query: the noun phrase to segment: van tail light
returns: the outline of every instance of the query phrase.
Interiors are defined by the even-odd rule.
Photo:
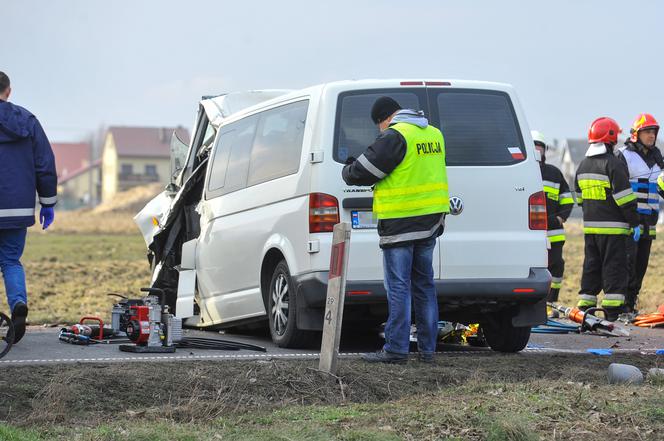
[[[320,193],[311,193],[309,196],[309,229],[310,233],[333,232],[334,225],[340,222],[339,213],[339,206],[337,198],[328,194]]]
[[[547,230],[547,223],[546,200],[543,190],[538,192],[534,193],[529,197],[529,228],[532,230]]]

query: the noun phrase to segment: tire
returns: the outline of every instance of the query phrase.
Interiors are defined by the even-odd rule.
[[[483,331],[486,342],[491,349],[498,352],[511,353],[519,352],[525,348],[529,340],[531,331],[531,327],[516,327],[512,325],[512,315],[503,313],[494,321],[488,321],[482,324]]]
[[[270,333],[273,341],[277,346],[285,348],[300,348],[312,346],[317,333],[310,331],[304,331],[297,329],[297,308],[296,303],[297,299],[292,290],[293,286],[288,267],[285,260],[281,260],[275,267],[269,286],[268,297],[268,312]]]

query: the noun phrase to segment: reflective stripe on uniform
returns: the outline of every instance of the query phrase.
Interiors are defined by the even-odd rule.
[[[57,196],[52,196],[54,197],[39,197],[39,200],[40,204],[51,205],[56,204],[57,202]]]
[[[382,179],[387,175],[375,166],[368,160],[364,154],[363,154],[358,157],[357,161],[368,171],[375,176],[380,179]]]
[[[589,234],[598,234],[621,235],[625,235],[629,234],[630,229],[629,224],[621,222],[599,221],[584,221],[583,225],[584,233]]]
[[[556,201],[559,199],[559,192],[560,184],[552,181],[544,180],[543,183],[543,189],[549,199]]]
[[[561,277],[552,277],[552,281],[551,286],[552,289],[561,289],[562,285],[562,282],[563,278]]]
[[[559,203],[560,205],[573,204],[574,200],[571,192],[567,192],[559,195]]]
[[[436,230],[441,227],[444,223],[444,215],[441,215],[441,219],[430,230],[424,231],[412,232],[389,236],[380,236],[379,240],[379,244],[383,245],[425,239],[432,237]]]
[[[599,181],[610,182],[610,178],[606,175],[593,173],[582,173],[577,176],[578,181],[579,180],[594,180]]]
[[[660,190],[664,191],[664,172],[663,172],[658,176],[657,181],[657,183]]]
[[[622,191],[613,194],[613,198],[618,206],[621,206],[632,201],[636,200],[636,196],[630,187]]]
[[[555,242],[560,242],[565,241],[565,230],[563,229],[554,229],[556,230],[551,230],[547,231],[547,236],[550,242],[554,243]]]
[[[579,307],[593,307],[597,305],[597,296],[595,295],[583,294],[579,294],[578,298],[579,298],[577,305]]]
[[[625,301],[625,296],[622,294],[605,294],[603,299],[601,303],[602,307],[619,307],[624,305]]]
[[[35,212],[35,208],[26,208],[22,209],[0,209],[0,218],[9,217],[17,217],[34,216]]]

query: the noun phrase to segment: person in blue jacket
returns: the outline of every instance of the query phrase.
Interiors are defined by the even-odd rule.
[[[51,146],[37,118],[24,108],[7,102],[11,92],[10,81],[5,72],[0,72],[0,268],[4,280],[5,288],[15,330],[15,344],[24,336],[28,312],[25,273],[20,261],[26,241],[27,228],[35,224],[35,207],[37,194],[41,206],[40,215],[40,223],[43,229],[47,229],[54,219],[54,207],[57,201],[57,177],[54,157]]]

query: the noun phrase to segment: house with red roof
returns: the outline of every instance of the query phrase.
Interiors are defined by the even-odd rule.
[[[75,143],[58,143],[51,143],[55,158],[58,181],[58,194],[59,198],[58,209],[74,209],[97,204],[100,199],[101,180],[100,161],[92,161],[91,144],[83,142]]]
[[[165,185],[170,181],[170,142],[173,132],[177,131],[180,139],[188,139],[188,133],[186,129],[179,127],[139,127],[111,126],[107,131],[104,142],[101,165],[102,175],[102,183],[101,187],[102,201],[108,201],[118,192],[124,191],[136,186],[159,182]]]

